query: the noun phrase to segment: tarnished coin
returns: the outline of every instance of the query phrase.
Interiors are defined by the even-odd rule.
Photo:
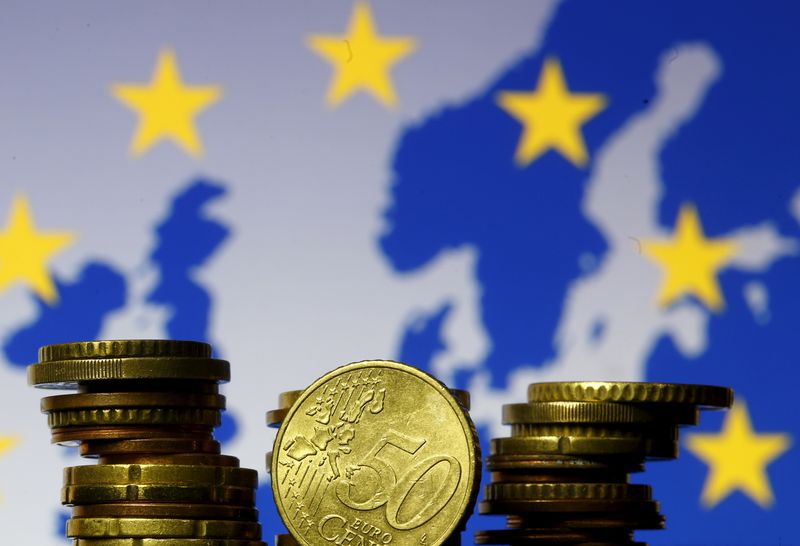
[[[387,361],[367,361],[344,366],[325,375],[309,387],[292,406],[277,435],[271,463],[273,493],[279,512],[290,531],[302,546],[346,541],[382,544],[422,544],[438,546],[450,537],[472,511],[480,478],[480,452],[475,430],[463,406],[443,384],[423,372],[403,364]]]
[[[230,538],[146,538],[77,538],[72,541],[72,546],[267,546],[267,543],[259,540],[254,540]]]
[[[266,423],[268,427],[275,428],[279,428],[282,423],[285,419],[288,413],[290,408],[278,408],[280,409],[271,410],[267,411],[266,416]]]
[[[261,528],[259,523],[222,520],[171,519],[159,518],[69,518],[66,524],[66,536],[71,537],[90,538],[131,537],[196,538],[227,538],[252,539],[261,540]]]
[[[716,386],[685,384],[638,382],[626,382],[578,381],[576,382],[554,382],[534,383],[528,386],[528,401],[533,402],[568,401],[605,402],[625,402],[685,404],[692,404],[707,408],[729,408],[733,401],[733,389]]]
[[[583,532],[567,528],[563,529],[546,528],[542,529],[531,528],[523,529],[508,529],[485,531],[476,531],[475,536],[475,544],[480,545],[511,545],[522,544],[532,546],[552,546],[556,544],[561,544],[565,546],[576,545],[605,546],[647,546],[647,543],[631,541],[627,533],[623,533],[618,537],[609,537],[610,541],[598,541],[597,533]]]
[[[213,426],[161,425],[139,426],[108,426],[51,428],[51,442],[63,445],[77,445],[83,441],[93,441],[139,439],[145,438],[154,439],[171,439],[178,438],[204,440],[212,440]]]
[[[651,500],[651,486],[636,484],[614,483],[491,483],[486,486],[484,499],[488,501],[499,500],[510,501],[519,500]]]
[[[148,485],[155,484],[232,486],[243,487],[256,487],[258,482],[257,472],[251,469],[225,466],[207,466],[164,464],[115,464],[111,465],[89,465],[64,467],[64,486],[97,484],[114,485]]]
[[[117,454],[100,457],[99,464],[104,465],[124,464],[139,465],[194,465],[205,466],[238,467],[240,462],[236,456],[202,453],[173,453],[171,454]]]
[[[492,455],[521,455],[534,453],[576,455],[605,457],[614,456],[632,457],[636,456],[660,459],[671,459],[677,457],[679,446],[677,441],[670,439],[635,437],[597,437],[575,436],[534,436],[528,437],[496,438],[491,440],[491,449]]]
[[[171,438],[145,438],[122,440],[98,441],[83,442],[80,447],[80,455],[85,456],[105,456],[131,454],[159,454],[192,453],[220,454],[221,450],[220,443],[215,440],[209,439],[183,438],[169,437]]]

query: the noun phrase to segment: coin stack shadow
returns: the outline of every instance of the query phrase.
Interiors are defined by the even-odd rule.
[[[266,414],[266,423],[269,428],[279,428],[293,405],[300,397],[304,391],[300,390],[293,390],[280,393],[278,399],[278,409],[269,410]],[[465,410],[469,412],[471,405],[471,400],[469,391],[457,389],[449,389],[454,398],[458,400]],[[279,534],[275,536],[275,546],[301,546],[292,534],[286,534]],[[460,528],[453,533],[441,546],[460,546],[461,542],[461,534],[468,518],[465,518]],[[271,465],[272,452],[266,452],[266,469],[269,474],[271,471]]]
[[[644,545],[634,541],[633,532],[638,529],[661,529],[665,525],[657,502],[652,499],[650,485],[629,484],[629,473],[643,471],[645,460],[672,460],[678,456],[678,427],[698,424],[700,409],[731,407],[733,391],[722,387],[657,383],[593,382],[532,383],[528,389],[528,403],[503,405],[503,424],[511,425],[511,437],[493,439],[486,465],[491,474],[491,483],[485,486],[484,499],[479,506],[480,514],[507,515],[506,529],[477,531],[475,544],[580,545],[585,544],[595,546]]]
[[[76,546],[264,546],[255,503],[257,471],[239,467],[238,458],[220,454],[220,444],[213,438],[213,429],[221,424],[221,413],[225,408],[225,397],[219,394],[218,384],[230,380],[229,362],[213,358],[210,345],[198,342],[157,340],[120,340],[71,343],[45,346],[39,350],[39,362],[28,367],[28,383],[43,388],[79,391],[77,393],[45,397],[41,403],[42,412],[47,414],[53,443],[79,447],[81,456],[99,459],[98,464],[65,468],[61,502],[73,509],[65,531]]]

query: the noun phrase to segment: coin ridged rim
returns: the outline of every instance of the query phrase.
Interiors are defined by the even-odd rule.
[[[180,340],[146,339],[130,339],[128,340],[104,340],[86,341],[47,345],[40,348],[38,352],[38,359],[40,363],[51,361],[93,358],[152,357],[177,357],[210,358],[212,354],[212,348],[210,344],[198,341]]]
[[[226,382],[230,380],[230,364],[226,360],[206,358],[137,357],[135,358],[111,358],[60,360],[33,364],[27,367],[28,383],[35,386],[57,388],[74,388],[80,382],[119,380],[174,379]]]
[[[95,504],[118,502],[162,502],[185,503],[214,503],[252,507],[255,502],[256,491],[254,487],[220,486],[199,485],[189,486],[167,484],[145,485],[68,485],[61,488],[61,504],[68,505]]]
[[[284,424],[290,422],[306,398],[318,388],[339,375],[367,368],[388,368],[411,375],[429,385],[439,393],[453,410],[461,425],[467,444],[467,450],[472,460],[466,461],[465,468],[469,475],[467,479],[467,493],[455,513],[462,516],[453,519],[442,534],[442,541],[430,542],[430,546],[442,545],[455,532],[463,526],[472,513],[480,491],[481,467],[482,463],[480,441],[474,423],[462,402],[458,400],[444,383],[430,374],[415,367],[400,362],[388,360],[366,360],[346,364],[326,373],[317,379],[304,391],[300,399],[292,405],[275,438],[273,451],[282,445],[283,436],[287,428]],[[283,504],[278,489],[277,480],[272,480],[272,488],[273,498],[279,513],[283,510]],[[270,472],[271,476],[277,476],[278,457],[273,457]],[[302,546],[316,546],[305,540],[298,540]]]
[[[694,404],[705,407],[729,408],[733,402],[733,390],[725,387],[704,385],[667,383],[630,382],[575,381],[577,382],[547,382],[530,384],[528,388],[528,402],[551,402],[555,401],[576,402],[630,402],[653,403],[673,403]]]
[[[52,429],[61,429],[73,427],[105,426],[168,425],[190,425],[216,427],[221,424],[221,415],[219,410],[210,409],[178,408],[145,408],[125,407],[127,408],[91,409],[84,409],[53,411],[47,414],[48,426]]]
[[[622,438],[639,438],[678,441],[679,435],[677,424],[667,424],[662,426],[646,425],[613,424],[609,425],[603,424],[598,425],[582,423],[574,424],[546,423],[548,424],[524,424],[512,425],[512,437],[563,436],[593,438],[603,438],[607,437]]]
[[[650,423],[675,424],[697,424],[699,420],[699,410],[695,405],[681,404],[665,407],[658,407],[609,402],[530,402],[522,403],[506,404],[502,406],[502,423],[507,425],[520,424],[569,423],[639,424]]]
[[[233,539],[225,538],[221,539],[199,538],[154,538],[150,537],[134,538],[129,538],[120,537],[116,538],[77,538],[72,541],[72,546],[267,546],[266,542],[257,540],[243,539]]]
[[[221,466],[175,465],[155,464],[112,464],[110,465],[87,465],[67,467],[63,471],[64,485],[165,485],[169,484],[180,485],[205,485],[251,487],[258,487],[258,476],[256,471],[248,468]]]
[[[51,396],[42,398],[40,405],[42,412],[73,409],[136,407],[183,407],[221,410],[225,408],[226,400],[224,395],[213,394],[178,393],[166,392],[122,392],[118,393],[82,393]]]
[[[137,517],[199,519],[258,521],[258,510],[253,507],[217,504],[179,503],[162,503],[116,503],[79,505],[72,508],[72,517]]]
[[[246,522],[230,520],[179,519],[147,518],[69,518],[66,523],[66,535],[71,538],[153,537],[176,538],[236,538],[261,540],[261,525],[257,522]]]
[[[636,484],[608,483],[506,483],[490,483],[485,488],[484,500],[488,501],[499,500],[507,501],[526,500],[650,500],[652,496],[651,486]]]
[[[657,438],[630,438],[606,437],[602,438],[567,436],[540,436],[536,437],[517,437],[492,439],[490,455],[520,455],[541,453],[548,454],[557,453],[571,455],[600,456],[635,456],[671,459],[676,457],[679,448],[678,442],[671,440],[661,440]]]
[[[63,445],[77,446],[81,442],[92,441],[111,441],[160,438],[167,439],[181,438],[203,440],[213,440],[213,427],[208,426],[170,425],[143,425],[80,427],[68,427],[51,429],[51,442]]]

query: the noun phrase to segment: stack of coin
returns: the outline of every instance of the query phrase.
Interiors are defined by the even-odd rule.
[[[643,544],[634,541],[633,532],[638,529],[661,529],[665,522],[649,486],[629,483],[629,473],[642,471],[646,460],[672,460],[678,456],[678,427],[698,424],[700,409],[731,407],[734,393],[728,388],[710,386],[656,383],[602,382],[555,382],[530,384],[527,403],[503,405],[503,423],[511,426],[511,437],[493,439],[486,464],[491,473],[491,483],[487,485],[479,510],[482,514],[503,514],[507,516],[507,529],[478,531],[475,538],[477,544],[584,545],[601,546]]]
[[[81,456],[98,459],[98,464],[65,468],[61,503],[74,507],[65,532],[77,546],[263,546],[255,503],[257,471],[239,467],[238,458],[220,454],[220,444],[213,438],[213,429],[220,425],[225,403],[217,385],[230,379],[229,362],[213,358],[210,345],[198,342],[157,340],[123,340],[70,343],[41,347],[38,362],[28,367],[28,383],[42,388],[74,390],[78,393],[45,397],[41,403],[42,412],[47,414],[53,443],[79,447]]]
[[[273,453],[267,453],[267,468],[271,472],[273,492],[279,513],[291,534],[276,535],[276,546],[315,546],[329,542],[381,546],[391,543],[425,546],[459,546],[461,532],[474,507],[480,479],[480,449],[474,426],[468,414],[470,399],[467,391],[448,390],[441,382],[411,366],[389,361],[367,361],[346,365],[323,376],[304,391],[288,391],[279,395],[278,408],[267,413],[267,425],[279,428]]]

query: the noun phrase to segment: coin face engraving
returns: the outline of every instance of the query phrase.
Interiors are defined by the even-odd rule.
[[[373,361],[348,365],[328,374],[306,390],[292,408],[278,433],[272,465],[273,491],[278,508],[292,534],[307,546],[323,541],[335,544],[382,545],[397,540],[418,542],[423,535],[428,546],[439,544],[459,525],[465,511],[471,511],[479,479],[479,450],[473,427],[461,406],[441,383],[411,367],[386,361]]]

